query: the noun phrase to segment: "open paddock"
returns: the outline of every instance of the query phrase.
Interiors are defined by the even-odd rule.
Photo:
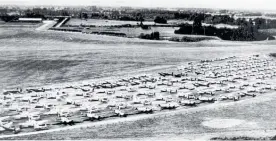
[[[17,135],[28,133],[36,133],[33,131],[44,130],[48,131],[60,129],[65,126],[85,125],[85,123],[94,122],[101,120],[111,121],[120,118],[139,118],[138,114],[147,114],[168,112],[199,107],[204,107],[214,104],[226,104],[250,99],[271,93],[275,93],[276,87],[274,80],[276,77],[276,64],[273,59],[267,56],[253,55],[254,56],[242,57],[231,56],[224,58],[218,58],[196,62],[191,62],[183,66],[179,66],[171,72],[160,72],[157,74],[141,75],[109,81],[102,81],[95,83],[91,83],[80,85],[71,85],[60,87],[23,89],[5,90],[1,99],[1,108],[2,109],[1,117],[6,117],[1,120],[1,125],[5,130],[0,134],[5,135],[21,132]],[[203,125],[212,128],[211,132],[217,128],[222,128],[215,125],[223,121],[217,120],[203,121]],[[238,120],[237,124],[230,124],[224,128],[228,128],[240,125],[243,121]]]

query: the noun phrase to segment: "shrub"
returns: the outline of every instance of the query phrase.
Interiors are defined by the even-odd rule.
[[[276,53],[270,53],[269,56],[274,57],[276,57]],[[275,138],[276,140],[276,135]]]
[[[141,33],[139,37],[139,38],[143,39],[154,40],[159,40],[160,38],[160,33],[158,32],[153,32],[150,34],[145,34]]]
[[[157,16],[154,20],[155,23],[166,24],[167,24],[167,20],[165,18]]]
[[[185,36],[181,38],[177,37],[173,37],[169,39],[169,41],[180,42],[198,42],[206,40],[212,40],[215,38],[209,37],[187,37]]]

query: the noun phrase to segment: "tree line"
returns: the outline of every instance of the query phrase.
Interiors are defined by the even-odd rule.
[[[248,22],[245,22],[238,27],[237,29],[233,28],[234,29],[226,28],[217,28],[211,25],[209,26],[202,26],[202,19],[199,17],[195,17],[194,19],[194,23],[192,24],[184,24],[180,25],[180,29],[179,30],[175,30],[175,34],[182,34],[197,35],[216,36],[224,40],[241,41],[254,41],[267,40],[265,39],[271,40],[273,39],[274,40],[275,38],[271,36],[264,33],[261,33],[258,31],[259,27],[253,24],[253,20],[249,20]]]

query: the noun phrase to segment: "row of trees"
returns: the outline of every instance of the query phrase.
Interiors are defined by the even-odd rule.
[[[248,20],[244,18],[239,18],[235,19],[233,15],[214,15],[202,13],[198,13],[187,12],[183,13],[175,13],[175,19],[182,19],[186,20],[193,21],[197,18],[203,22],[210,24],[225,24],[243,26],[247,26],[251,24],[252,22],[256,24],[257,29],[263,29],[276,28],[276,20],[267,19],[261,18],[250,19]],[[257,14],[260,16],[258,13]]]
[[[182,13],[175,13],[174,15],[174,19],[182,19],[190,21],[192,21],[196,18],[198,18],[202,20],[203,20],[207,17],[212,15],[208,14],[202,13],[189,12],[186,12]]]
[[[107,15],[99,13],[89,13],[89,14],[86,12],[82,12],[79,14],[79,18],[84,19],[109,19],[111,18],[107,16]],[[144,21],[144,18],[139,14],[134,15],[136,16],[124,15],[120,16],[116,16],[115,20],[130,21]]]
[[[276,28],[276,20],[266,19],[261,18],[257,18],[255,19],[254,20],[255,24],[258,29],[265,29]]]
[[[4,22],[9,22],[15,20],[19,19],[18,18],[18,16],[13,16],[15,15],[10,16],[6,15],[2,15],[4,16],[1,16],[1,20],[6,21]]]
[[[4,22],[9,22],[18,20],[19,17],[34,18],[40,18],[45,19],[45,15],[40,13],[29,10],[27,10],[24,12],[26,14],[22,15],[6,15],[8,14],[2,15],[0,16],[1,20],[6,21]]]
[[[194,22],[192,25],[188,24],[185,24],[181,25],[179,30],[175,30],[175,34],[186,34],[199,35],[216,36],[224,40],[243,41],[253,41],[271,39],[275,39],[274,37],[267,35],[263,33],[258,32],[258,30],[257,26],[254,25],[252,20],[243,24],[238,28],[237,29],[221,28],[217,28],[213,26],[202,26],[201,19],[195,17]]]
[[[195,21],[193,20],[198,19],[208,24],[222,24],[237,25],[241,25],[246,22],[247,22],[246,19],[242,18],[238,18],[236,21],[233,15],[214,15],[203,13],[175,13],[175,19],[182,19],[190,21]]]
[[[130,11],[120,11],[116,10],[108,11],[107,9],[107,13],[99,11],[97,12],[89,12],[89,10],[83,9],[78,9],[66,8],[59,10],[52,8],[32,8],[34,9],[19,10],[20,15],[15,15],[8,17],[7,10],[2,8],[1,16],[3,20],[8,21],[15,18],[13,16],[37,18],[43,18],[46,16],[71,16],[79,18],[87,19],[91,18],[102,19],[109,19],[129,21],[142,21],[151,19],[156,23],[166,24],[168,19],[183,19],[185,20],[194,21],[196,18],[199,19],[203,22],[211,24],[219,24],[221,23],[226,24],[243,26],[245,24],[250,24],[249,21],[244,18],[235,19],[232,15],[212,15],[205,12],[199,12],[189,11],[181,12],[162,10],[138,9]],[[276,28],[276,20],[270,20],[261,18],[257,18],[252,21],[256,24],[258,29]],[[257,15],[260,16],[260,13],[253,13],[253,15]]]

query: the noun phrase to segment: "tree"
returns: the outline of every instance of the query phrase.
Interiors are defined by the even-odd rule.
[[[154,20],[155,23],[166,24],[167,24],[167,20],[165,18],[157,16]]]
[[[71,15],[67,12],[69,11],[63,10],[61,12],[62,17],[63,16],[68,16]]]
[[[87,20],[88,18],[88,14],[87,13],[83,13],[82,11],[81,16],[80,18],[83,19]]]
[[[256,18],[255,20],[254,18],[255,25],[257,29],[266,28],[266,19],[260,18]]]
[[[202,25],[202,19],[198,16],[197,15],[194,19],[193,26],[193,33],[191,34],[202,34],[200,32],[203,30]]]
[[[194,18],[193,27],[196,28],[201,28],[202,26],[202,19],[198,18],[200,17],[196,17]]]
[[[160,38],[160,33],[158,32],[155,32],[151,33],[151,38],[157,40],[161,39]]]

